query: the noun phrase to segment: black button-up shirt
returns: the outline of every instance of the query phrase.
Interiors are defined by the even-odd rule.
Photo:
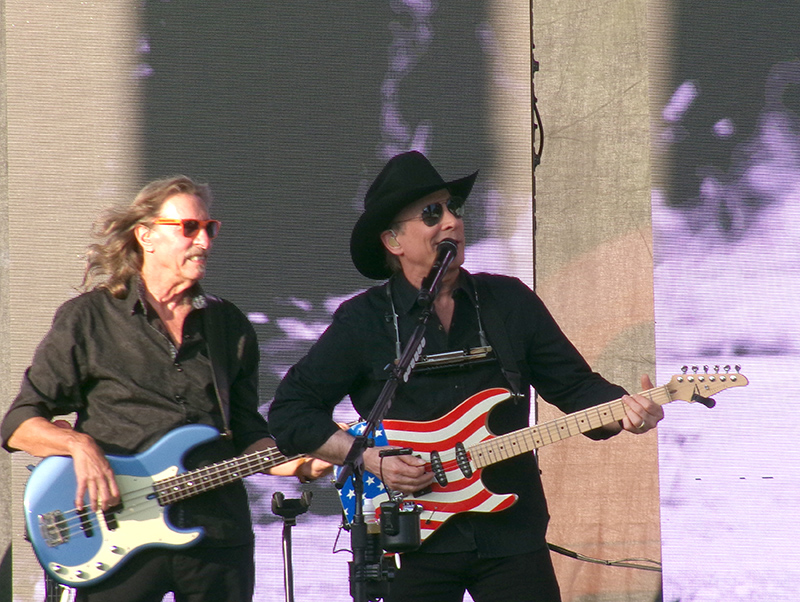
[[[198,286],[195,291],[193,308],[185,320],[180,347],[173,344],[156,312],[145,302],[137,281],[126,298],[118,300],[103,289],[96,289],[64,303],[55,314],[52,327],[38,347],[17,396],[4,419],[0,431],[4,447],[16,428],[28,418],[40,416],[50,420],[56,416],[77,412],[76,429],[92,436],[107,454],[128,455],[145,451],[170,431],[185,424],[206,424],[223,431],[224,423],[213,382],[211,363],[205,338],[204,319],[209,301]],[[219,318],[229,335],[223,339],[230,348],[222,352],[238,359],[230,363],[237,372],[228,375],[232,441],[218,440],[194,450],[187,459],[187,469],[233,456],[254,442],[269,435],[266,422],[258,411],[257,381],[259,356],[255,332],[245,316],[231,303],[219,300]],[[253,538],[244,486],[239,482],[174,505],[173,518],[180,527],[203,525],[207,530],[206,543],[233,544],[248,543]]]
[[[537,295],[517,279],[483,274],[471,276],[464,271],[454,294],[455,309],[449,332],[445,332],[434,313],[427,325],[424,354],[429,355],[479,346],[481,325],[495,352],[503,348],[504,367],[497,361],[451,369],[413,372],[408,382],[400,386],[387,418],[426,421],[443,416],[470,396],[489,387],[510,387],[501,368],[518,373],[524,398],[499,404],[490,414],[489,427],[498,435],[529,426],[529,386],[564,412],[573,412],[620,397],[625,391],[594,373],[561,331]],[[348,394],[360,415],[367,416],[387,378],[386,366],[396,358],[395,310],[401,344],[406,342],[417,323],[421,308],[416,304],[417,290],[398,275],[387,285],[374,287],[341,305],[330,326],[305,357],[289,371],[279,387],[269,413],[271,432],[284,453],[307,453],[320,447],[339,427],[330,420],[334,406]],[[520,500],[508,510],[493,514],[461,514],[447,521],[422,547],[428,552],[477,550],[481,556],[494,557],[532,551],[544,545],[548,515],[538,470],[533,454],[524,454],[484,469],[483,484],[496,493],[515,492]]]

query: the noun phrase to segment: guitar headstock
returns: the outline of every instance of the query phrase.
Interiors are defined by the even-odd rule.
[[[704,371],[700,372],[698,366],[693,366],[690,373],[688,366],[684,366],[680,375],[674,375],[666,387],[672,401],[678,399],[689,402],[698,402],[710,408],[716,403],[709,396],[732,387],[746,386],[749,382],[747,378],[739,372],[740,366],[735,367],[736,372],[730,372],[730,366],[725,366],[722,373],[719,366],[715,366],[714,371],[710,372],[708,366],[704,366]]]

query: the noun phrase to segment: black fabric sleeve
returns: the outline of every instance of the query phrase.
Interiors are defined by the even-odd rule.
[[[31,365],[25,372],[19,392],[3,419],[0,431],[3,447],[9,451],[13,451],[7,444],[9,438],[24,421],[34,417],[42,417],[49,420],[58,415],[65,415],[83,408],[81,389],[85,384],[85,328],[90,316],[82,310],[85,302],[80,297],[64,304],[56,311],[50,330],[37,348]]]
[[[260,357],[256,333],[252,325],[243,313],[231,303],[224,301],[226,325],[230,332],[238,333],[236,337],[229,337],[227,353],[233,358],[228,364],[234,369],[229,379],[230,419],[230,427],[233,434],[235,448],[238,454],[255,442],[270,435],[266,420],[259,411],[258,379],[259,361]]]
[[[364,316],[370,314],[367,299],[362,295],[343,304],[335,313],[331,324],[303,358],[290,369],[279,386],[268,414],[270,429],[281,451],[288,454],[309,453],[318,448],[340,428],[331,418],[335,406],[348,394],[363,375],[364,366],[370,363],[364,359],[366,337],[370,336],[370,321],[364,322]]]

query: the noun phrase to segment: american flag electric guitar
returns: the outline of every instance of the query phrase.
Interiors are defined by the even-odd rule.
[[[552,421],[499,436],[494,435],[487,429],[487,418],[493,407],[509,398],[512,393],[500,387],[476,393],[442,418],[426,422],[384,420],[374,436],[376,444],[411,448],[428,462],[427,468],[437,476],[428,492],[405,497],[403,501],[414,502],[423,508],[420,516],[421,536],[423,541],[452,516],[464,512],[497,512],[512,506],[518,497],[514,494],[496,495],[484,487],[481,478],[482,469],[493,464],[567,438],[616,422],[625,416],[625,403],[619,399],[562,417]],[[662,405],[678,399],[713,407],[714,403],[708,396],[729,388],[748,385],[747,377],[738,373],[686,373],[674,376],[667,385],[651,389],[640,394]],[[380,480],[369,472],[364,472],[364,496],[371,499],[376,508],[389,497]],[[347,521],[351,522],[356,511],[352,481],[348,480],[339,492]],[[352,434],[362,434],[364,425],[360,423],[349,429]]]

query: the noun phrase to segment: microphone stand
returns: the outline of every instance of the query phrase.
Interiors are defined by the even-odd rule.
[[[437,249],[437,257],[428,275],[423,281],[417,300],[422,309],[418,322],[398,361],[386,367],[390,372],[389,377],[365,422],[363,433],[356,437],[345,459],[342,469],[334,485],[339,489],[343,487],[348,477],[352,477],[355,499],[354,515],[351,525],[351,543],[353,559],[350,565],[350,592],[354,602],[364,602],[381,599],[384,595],[371,593],[368,581],[380,580],[382,575],[369,570],[367,561],[368,535],[363,513],[363,451],[374,444],[369,438],[388,412],[401,382],[406,382],[425,345],[424,335],[426,324],[432,314],[432,307],[443,277],[456,255],[458,247],[454,241],[447,239],[440,243]]]
[[[300,499],[285,499],[282,492],[274,492],[272,499],[272,513],[283,518],[283,527],[282,542],[284,565],[284,586],[286,602],[294,602],[294,582],[292,560],[292,544],[291,527],[296,526],[296,517],[306,512],[310,505],[312,496],[312,491],[304,491]]]

